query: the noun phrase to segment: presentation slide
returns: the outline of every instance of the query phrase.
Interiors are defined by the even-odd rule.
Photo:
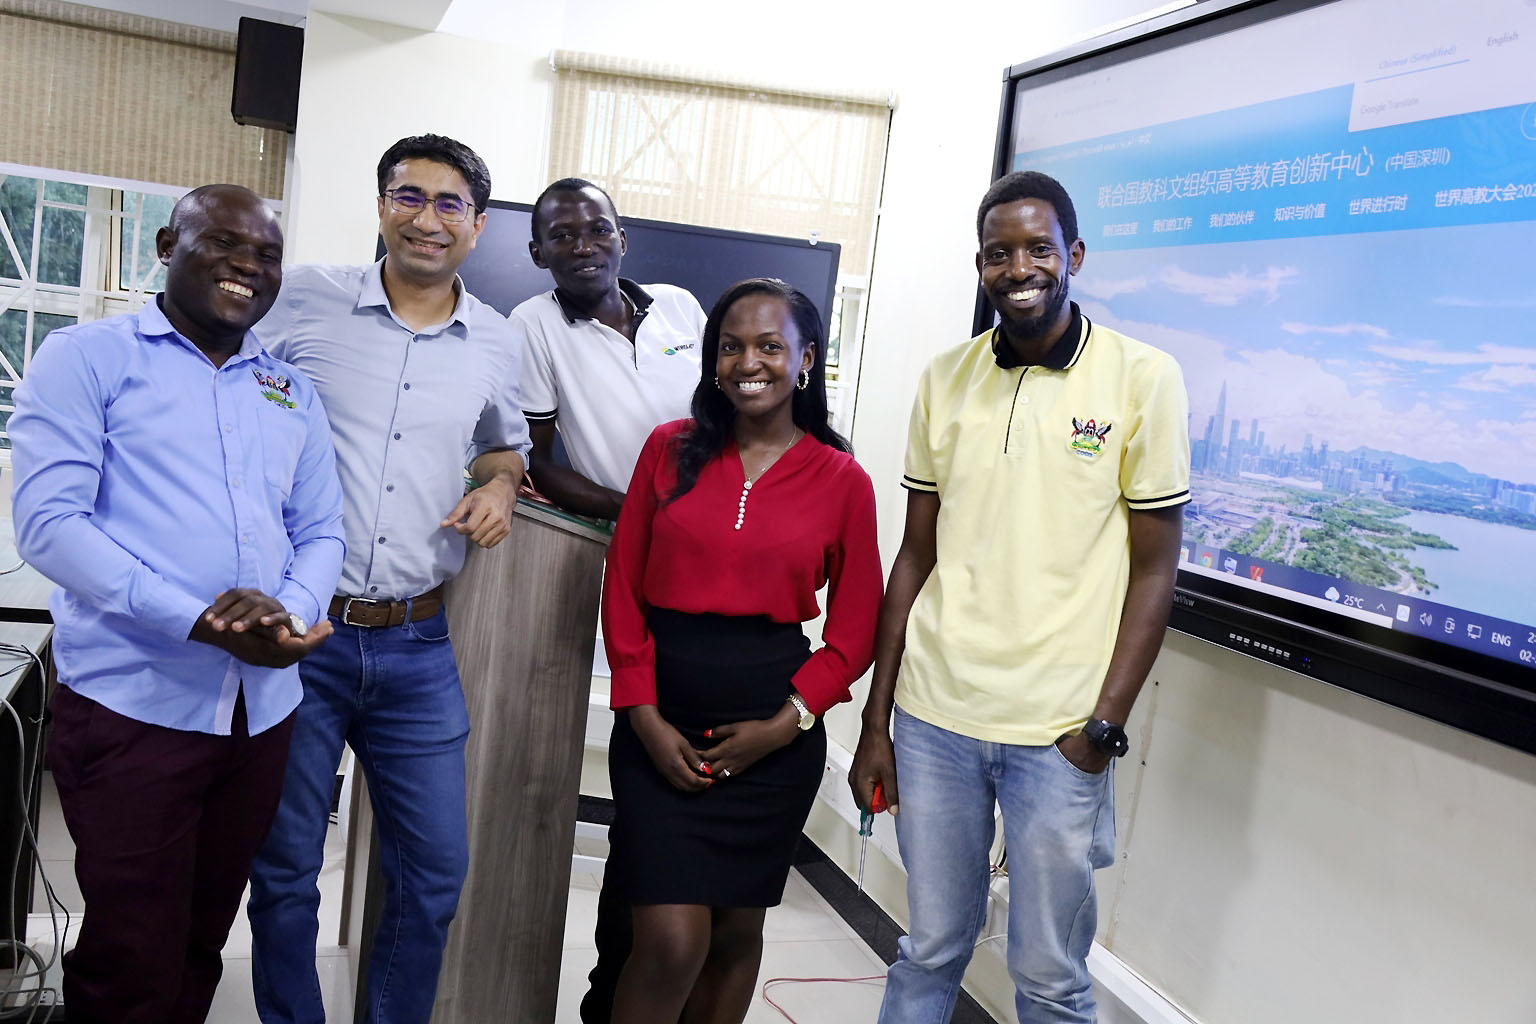
[[[1073,195],[1088,255],[1071,291],[1088,316],[1171,353],[1181,364],[1190,397],[1193,501],[1187,510],[1181,568],[1519,663],[1536,663],[1536,4],[1527,0],[1463,0],[1449,19],[1444,4],[1344,0],[1260,26],[1245,28],[1059,83],[1021,82],[1015,102],[1013,168],[1045,170]]]

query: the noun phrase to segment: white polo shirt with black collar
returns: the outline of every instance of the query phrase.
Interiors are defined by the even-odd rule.
[[[667,284],[640,285],[622,278],[618,286],[633,305],[638,323],[633,344],[621,333],[566,306],[555,289],[526,300],[514,309],[509,318],[524,325],[528,341],[520,387],[521,406],[529,423],[556,420],[573,468],[595,483],[622,492],[626,490],[644,442],[656,425],[689,416],[691,397],[700,378],[699,345],[707,315],[687,290]]]
[[[923,374],[911,417],[903,487],[939,496],[936,561],[910,612],[894,700],[904,711],[947,730],[990,742],[1042,746],[1084,725],[1096,702],[1115,646],[1129,575],[1129,515],[1178,505],[1189,501],[1187,400],[1180,370],[1172,356],[1082,317],[1074,302],[1071,326],[1039,365],[1021,365],[998,332],[988,332],[937,356]]]

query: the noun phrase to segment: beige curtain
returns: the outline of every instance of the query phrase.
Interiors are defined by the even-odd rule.
[[[558,51],[551,57],[558,74],[551,145],[550,178],[580,176],[606,187],[623,215],[836,242],[842,245],[841,271],[845,274],[867,274],[872,247],[893,95],[879,92],[820,92],[615,57]]]
[[[235,125],[229,111],[234,69],[235,35],[51,0],[0,0],[0,160],[29,166],[185,187],[217,182],[240,183],[269,198],[282,198],[288,138],[284,132]]]

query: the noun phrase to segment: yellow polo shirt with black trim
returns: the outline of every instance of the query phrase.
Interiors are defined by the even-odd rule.
[[[904,711],[941,728],[985,741],[1041,746],[1083,726],[1094,708],[1112,655],[1129,577],[1129,511],[1175,506],[1190,500],[1187,397],[1179,367],[1170,355],[1086,319],[1073,303],[1073,323],[1041,365],[1009,366],[1013,351],[995,330],[937,356],[923,373],[912,413],[903,486],[940,495],[936,564],[911,609],[895,698]]]

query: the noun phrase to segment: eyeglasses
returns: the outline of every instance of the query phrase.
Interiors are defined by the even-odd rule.
[[[460,223],[470,216],[474,209],[473,204],[454,194],[443,194],[430,199],[419,190],[403,188],[387,190],[383,193],[393,211],[415,217],[430,203],[441,221],[449,223]]]

